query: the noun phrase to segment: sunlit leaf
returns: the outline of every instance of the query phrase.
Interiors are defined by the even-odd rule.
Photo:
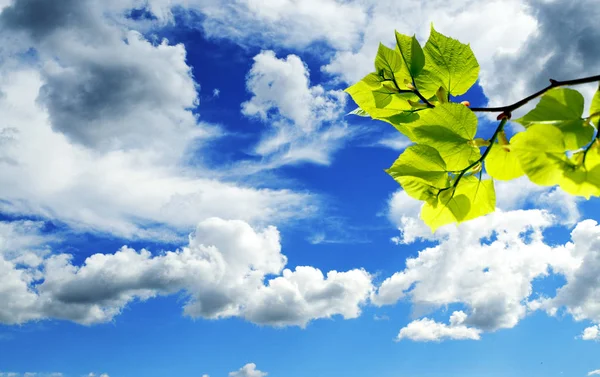
[[[533,124],[526,131],[516,134],[511,140],[511,152],[515,153],[523,170],[532,182],[544,186],[550,186],[558,184],[561,180],[568,163],[565,153],[566,148],[563,135],[560,129],[552,125]]]
[[[401,56],[403,60],[405,73],[403,78],[408,77],[412,80],[420,74],[425,64],[425,58],[424,53],[418,41],[415,36],[411,37],[401,34],[396,31],[396,49]]]
[[[591,103],[590,110],[590,115],[592,122],[597,126],[595,127],[600,127],[600,87],[599,87],[594,96]]]
[[[382,85],[378,87],[373,85],[373,75],[368,75],[365,79],[360,81],[347,89],[346,90],[358,106],[373,118],[378,119],[390,117],[404,112],[412,110],[412,106],[408,102],[408,100],[418,100],[417,96],[411,93],[398,93]]]
[[[572,157],[570,161],[572,165],[565,169],[564,177],[560,182],[560,187],[565,191],[573,195],[583,196],[589,199],[590,196],[600,196],[600,146],[596,141],[587,152],[583,151],[577,153]]]
[[[494,143],[491,148],[485,160],[485,167],[487,172],[492,178],[500,180],[511,180],[519,177],[525,174],[521,167],[516,153],[510,151],[510,146],[505,146],[498,143]]]
[[[403,66],[402,56],[395,50],[391,49],[380,43],[375,62],[375,68],[377,74],[383,74],[383,77],[386,78],[396,80],[396,74],[401,74]]]
[[[444,191],[434,200],[427,201],[423,206],[421,212],[421,219],[434,231],[441,226],[453,223],[459,223],[479,217],[494,212],[496,200],[494,185],[492,179],[481,180],[474,176],[466,176],[461,179],[455,190],[448,190]]]
[[[590,142],[594,134],[594,130],[582,117],[584,106],[584,98],[578,91],[566,88],[555,88],[544,94],[535,108],[522,117],[515,120],[526,128],[536,124],[552,125],[558,127],[564,134],[565,147],[569,150],[575,150],[584,146]]]
[[[454,39],[445,36],[437,32],[432,25],[430,37],[424,47],[425,61],[426,61],[424,69],[427,73],[423,76],[428,78],[430,82],[424,83],[428,86],[433,85],[432,81],[437,81],[434,91],[434,94],[441,84],[451,95],[457,96],[466,93],[469,88],[476,83],[479,73],[479,65],[469,45],[464,44]]]
[[[426,145],[412,145],[407,148],[386,172],[396,180],[410,196],[419,200],[427,200],[438,193],[439,188],[448,187],[448,175],[444,161],[436,149]]]
[[[448,171],[457,171],[465,168],[480,157],[480,150],[472,144],[477,128],[477,118],[469,109],[462,105],[454,103],[439,104],[439,105],[432,109],[424,111],[419,114],[419,119],[410,124],[413,136],[412,141],[421,144],[429,145],[438,150],[446,164]]]

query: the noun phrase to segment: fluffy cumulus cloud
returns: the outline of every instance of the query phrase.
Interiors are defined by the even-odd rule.
[[[591,340],[600,341],[600,327],[599,325],[595,325],[584,329],[583,333],[581,335],[581,339],[586,340]]]
[[[513,327],[527,314],[527,308],[523,301],[532,294],[531,282],[534,278],[547,275],[549,264],[560,259],[560,254],[544,243],[541,230],[553,223],[547,212],[536,210],[525,211],[497,212],[490,216],[469,222],[451,230],[436,246],[425,249],[415,258],[407,259],[405,269],[386,279],[371,300],[378,305],[392,304],[401,299],[408,299],[413,303],[415,315],[420,315],[450,304],[464,304],[469,308],[466,318],[454,321],[455,328],[443,334],[448,337],[462,329],[462,325],[483,330],[493,330]]]
[[[310,320],[340,315],[346,318],[354,318],[360,315],[360,308],[367,300],[372,288],[370,275],[361,269],[344,272],[331,271],[325,275],[318,269],[311,267],[297,267],[293,271],[285,268],[288,259],[281,252],[279,232],[273,226],[256,231],[243,221],[212,218],[199,223],[187,246],[155,255],[144,249],[138,251],[124,246],[113,254],[93,254],[80,265],[74,265],[71,254],[50,254],[37,243],[31,241],[23,230],[31,230],[32,224],[12,223],[3,226],[14,228],[9,232],[3,232],[0,265],[0,300],[5,303],[0,310],[0,323],[16,324],[49,318],[63,319],[85,324],[90,324],[110,321],[131,301],[181,292],[187,298],[184,307],[185,315],[212,319],[238,316],[259,324],[278,326],[292,325],[305,326]],[[37,258],[28,263],[15,257],[12,247],[27,247]]]
[[[412,322],[400,331],[398,338],[425,341],[450,339],[478,339],[481,332],[513,327],[531,311],[544,310],[551,315],[565,311],[578,321],[585,320],[600,324],[599,303],[600,295],[600,282],[597,277],[600,243],[600,226],[593,220],[580,221],[576,203],[560,202],[562,209],[555,201],[542,210],[497,209],[493,214],[457,226],[445,226],[433,235],[419,218],[420,204],[402,192],[397,192],[390,200],[390,219],[395,222],[402,234],[392,240],[398,243],[411,243],[418,239],[433,241],[437,245],[422,250],[417,257],[407,259],[406,268],[386,279],[372,296],[370,301],[379,306],[393,304],[400,300],[407,300],[412,303],[415,316],[420,317],[443,307],[454,304],[464,305],[468,310],[453,313],[449,326],[425,317]],[[567,283],[558,289],[554,297],[539,296],[533,289],[533,279],[547,277],[550,273],[563,275]],[[543,232],[548,227],[564,223],[576,224],[571,234],[571,240],[564,245],[550,246],[544,241]],[[581,339],[597,341],[599,332],[596,325],[584,330]],[[529,190],[525,189],[504,204],[507,208],[523,204],[519,195],[527,195]],[[536,191],[538,200],[557,195],[555,191],[531,188]],[[521,182],[516,182],[517,187],[528,187]],[[515,191],[507,186],[499,190]],[[570,211],[573,217],[566,216]]]
[[[92,148],[111,149],[147,147],[149,143],[156,143],[165,150],[181,150],[192,136],[201,136],[204,130],[197,126],[195,117],[189,110],[197,105],[196,85],[185,59],[186,52],[183,45],[170,45],[166,42],[155,45],[144,39],[139,33],[116,26],[105,20],[104,12],[113,8],[91,0],[79,1],[64,0],[56,2],[33,0],[18,0],[3,10],[0,16],[0,24],[3,31],[22,40],[23,51],[33,47],[38,55],[42,82],[37,99],[47,110],[52,127],[73,141]]]
[[[600,57],[600,48],[596,42],[600,37],[600,32],[593,21],[600,16],[600,11],[593,0],[584,0],[566,4],[557,1],[527,0],[528,12],[536,21],[535,32],[530,34],[519,50],[512,53],[499,53],[494,57],[492,69],[483,84],[493,103],[497,104],[522,97],[547,85],[549,78],[560,80],[571,79],[598,74],[595,63]],[[589,100],[594,85],[583,88]],[[569,19],[578,19],[577,23],[569,23]]]
[[[323,70],[347,82],[354,82],[372,70],[372,63],[379,42],[393,44],[393,30],[416,35],[422,41],[426,41],[432,21],[438,30],[471,45],[481,65],[481,83],[492,105],[500,105],[513,101],[547,85],[549,78],[564,79],[597,74],[593,69],[600,54],[600,50],[594,42],[599,37],[594,22],[599,12],[593,0],[578,1],[566,4],[556,1],[531,0],[487,1],[462,0],[452,2],[408,0],[402,2],[362,0],[358,1],[279,1],[259,2],[248,0],[237,0],[228,7],[223,7],[216,1],[185,0],[176,2],[204,15],[200,24],[208,34],[217,38],[228,38],[243,44],[263,45],[268,43],[290,47],[301,48],[315,42],[324,42],[330,47],[333,55],[326,55]],[[567,22],[574,19],[580,20],[575,24]],[[591,94],[591,87],[583,90]]]
[[[190,153],[204,152],[204,142],[220,134],[218,128],[198,121],[192,110],[197,104],[197,86],[187,65],[185,47],[164,42],[153,43],[122,24],[121,13],[135,2],[60,1],[16,0],[0,13],[0,43],[0,112],[2,119],[0,126],[0,195],[3,199],[0,210],[13,214],[41,216],[61,221],[78,229],[115,234],[122,237],[171,239],[192,229],[197,222],[212,216],[263,223],[312,214],[316,204],[311,195],[278,189],[259,188],[214,178],[215,173],[200,166],[192,169],[184,164]]]
[[[450,320],[450,325],[436,322],[430,318],[425,318],[411,322],[405,327],[401,329],[396,340],[410,339],[416,341],[440,341],[446,339],[463,340],[467,339],[474,340],[480,339],[481,330],[474,328],[470,328],[462,324],[466,318],[466,314],[461,311],[452,313]]]
[[[323,41],[337,48],[350,48],[359,42],[361,31],[365,24],[367,16],[364,5],[356,2],[333,0],[310,0],[300,1],[288,0],[278,1],[237,0],[225,3],[217,0],[170,0],[175,4],[182,5],[205,16],[199,25],[209,37],[221,38],[225,37],[244,45],[269,43],[301,48],[318,41]]]
[[[252,363],[248,363],[241,368],[237,371],[230,372],[229,375],[231,377],[262,377],[267,376],[268,373],[260,371],[261,370],[256,369],[256,364]]]
[[[563,308],[577,320],[590,320],[596,323],[600,323],[600,278],[598,274],[600,267],[600,227],[595,220],[586,220],[579,223],[572,232],[572,241],[559,249],[569,257],[569,263],[555,267],[556,271],[564,275],[567,281],[565,285],[558,289],[555,297],[538,299],[532,304],[537,308],[544,309],[552,314]],[[584,331],[583,338],[587,340],[598,339],[598,326],[589,328]]]
[[[348,133],[345,124],[340,121],[345,106],[345,94],[338,90],[326,90],[320,85],[310,86],[308,68],[297,55],[289,55],[285,58],[278,58],[273,51],[264,51],[254,57],[254,63],[248,75],[247,87],[252,96],[250,100],[242,104],[242,111],[244,115],[257,118],[270,125],[271,129],[256,148],[256,153],[262,156],[276,155],[276,164],[291,163],[298,161],[307,161],[323,164],[329,164],[331,152],[339,146],[341,141]]]

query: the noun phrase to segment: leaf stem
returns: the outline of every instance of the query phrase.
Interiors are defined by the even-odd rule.
[[[527,97],[521,100],[510,105],[499,107],[478,108],[476,107],[470,109],[474,112],[502,112],[508,114],[517,109],[523,106],[532,100],[540,96],[551,89],[562,86],[566,86],[575,85],[600,81],[600,75],[595,75],[597,76],[592,76],[578,79],[561,81],[550,79],[550,85]]]
[[[424,102],[427,106],[427,107],[432,108],[435,106],[429,102],[418,90],[418,89],[415,89],[413,92],[418,96],[420,100]],[[416,86],[414,87],[416,88]]]
[[[503,129],[508,120],[508,116],[504,116],[495,131],[490,140],[490,144],[489,145],[479,159],[472,163],[464,169],[460,171],[459,175],[457,177],[452,186],[444,188],[439,190],[438,195],[442,192],[451,189],[455,189],[462,178],[469,170],[478,164],[484,161],[494,144],[496,139],[500,133]]]

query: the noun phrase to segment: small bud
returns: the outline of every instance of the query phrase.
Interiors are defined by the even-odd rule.
[[[505,132],[503,131],[502,131],[498,134],[497,139],[499,144],[505,146],[509,145],[509,141],[508,140]]]
[[[462,101],[461,104],[467,107],[470,107],[470,102],[468,101]]]
[[[439,86],[441,87],[436,91],[436,96],[439,102],[442,103],[447,103],[448,101],[448,96],[447,92],[443,86]]]
[[[408,103],[414,108],[426,108],[427,106],[427,104],[419,102],[416,102],[411,100],[407,100]]]

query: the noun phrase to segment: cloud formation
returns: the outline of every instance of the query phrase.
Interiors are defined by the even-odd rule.
[[[461,311],[452,313],[450,320],[450,325],[436,322],[434,320],[427,318],[413,321],[405,327],[401,329],[397,337],[398,341],[405,339],[424,342],[433,341],[441,341],[446,339],[459,340],[479,340],[480,336],[481,330],[474,328],[468,327],[462,324],[466,318],[466,314]]]
[[[70,254],[33,253],[39,257],[27,264],[11,256],[12,246],[31,243],[23,232],[28,224],[18,223],[3,224],[11,232],[3,232],[1,245],[9,245],[0,252],[0,299],[5,303],[0,310],[0,323],[15,324],[52,318],[68,320],[83,324],[91,324],[111,321],[129,302],[181,292],[186,298],[184,313],[189,316],[215,319],[237,316],[262,325],[283,326],[305,326],[312,320],[340,315],[346,318],[357,318],[372,289],[371,276],[361,268],[344,272],[331,271],[325,275],[315,267],[299,266],[294,270],[286,269],[287,259],[281,252],[279,232],[273,226],[257,231],[242,221],[211,218],[201,222],[185,247],[155,255],[144,249],[138,251],[124,246],[113,254],[95,254],[87,258],[82,265],[74,265]]]
[[[252,95],[251,99],[242,104],[242,114],[259,119],[270,126],[270,129],[256,147],[256,153],[269,158],[276,164],[303,162],[310,162],[329,165],[332,152],[339,148],[343,139],[350,133],[341,119],[345,104],[345,94],[339,90],[326,90],[320,85],[310,86],[308,68],[298,56],[289,54],[286,58],[278,59],[273,51],[264,51],[254,57],[254,63],[247,77],[247,88]]]
[[[261,370],[256,369],[256,364],[252,363],[248,363],[241,368],[237,371],[230,372],[229,375],[231,377],[263,377],[268,375],[268,373],[260,371]]]

